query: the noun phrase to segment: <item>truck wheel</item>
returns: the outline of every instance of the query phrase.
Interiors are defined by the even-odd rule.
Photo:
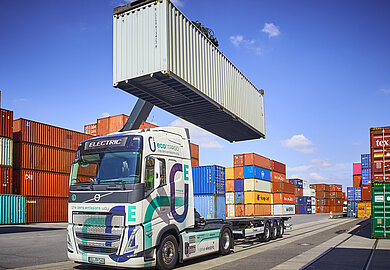
[[[219,254],[224,255],[226,255],[230,253],[230,248],[232,244],[233,239],[231,233],[229,229],[225,228],[224,228],[221,233],[219,239]]]
[[[266,242],[270,240],[270,226],[269,222],[266,222],[264,226],[264,232],[261,237],[260,240],[264,242]]]
[[[277,221],[274,221],[272,226],[271,229],[270,237],[273,241],[274,240],[277,238],[277,234],[278,228]]]
[[[173,235],[169,234],[165,235],[161,242],[161,243],[157,250],[157,255],[156,268],[161,270],[165,270],[172,269],[174,268],[178,260],[178,244],[176,239]]]
[[[282,237],[284,233],[284,222],[285,221],[281,220],[279,225],[278,228],[278,233],[277,237]]]

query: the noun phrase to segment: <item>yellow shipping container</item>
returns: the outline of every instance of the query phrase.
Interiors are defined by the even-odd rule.
[[[234,168],[225,168],[225,176],[226,180],[233,180],[234,178]]]
[[[244,192],[244,198],[245,204],[271,204],[271,195],[270,193],[251,191],[246,191],[248,192]]]
[[[371,202],[359,202],[358,205],[358,218],[370,218],[371,216]]]

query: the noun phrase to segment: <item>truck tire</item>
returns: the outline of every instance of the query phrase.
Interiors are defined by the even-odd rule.
[[[219,254],[224,255],[226,255],[230,253],[230,249],[232,245],[233,238],[232,237],[231,231],[227,228],[224,228],[221,233],[219,239]]]
[[[268,242],[270,239],[270,235],[271,231],[269,222],[266,222],[264,226],[264,232],[260,238],[261,241],[264,242]]]
[[[277,237],[278,229],[278,225],[277,221],[274,221],[272,226],[271,227],[270,239],[275,240]]]
[[[281,220],[278,227],[278,233],[277,237],[280,238],[283,236],[284,232],[284,222],[285,221]]]
[[[163,237],[163,238],[157,250],[156,259],[156,269],[165,270],[173,269],[175,266],[178,260],[178,244],[176,239],[173,235],[169,234],[168,234]]]

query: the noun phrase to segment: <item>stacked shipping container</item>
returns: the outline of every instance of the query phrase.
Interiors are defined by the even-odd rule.
[[[216,218],[222,219],[226,218],[225,188],[225,168],[217,165],[207,166],[193,167],[192,170],[193,181],[194,191],[194,205],[196,209],[200,215],[207,219],[211,219]]]
[[[317,203],[316,207],[317,213],[330,213],[328,212],[337,213],[343,213],[343,204],[345,199],[345,195],[342,191],[342,185],[334,184],[311,184],[310,186],[315,190],[316,198],[316,203]]]
[[[358,204],[362,199],[362,189],[359,187],[347,187],[347,199],[348,203],[347,208],[347,216],[350,217],[357,217],[358,205]]]
[[[290,183],[294,183],[296,190],[295,194],[299,194],[300,195],[296,196],[295,209],[296,214],[315,214],[316,212],[315,190],[310,188],[307,182],[307,181],[300,179],[289,179]]]
[[[357,217],[360,218],[369,218],[371,215],[371,163],[370,158],[371,160],[370,154],[362,154],[361,157],[361,174],[362,178],[361,185],[361,196],[362,202],[357,203]]]
[[[271,196],[272,200],[272,215],[295,215],[295,186],[289,182],[286,177],[286,165],[276,161],[271,160],[271,172],[272,192]]]
[[[13,116],[13,112],[5,109],[0,109],[0,170],[0,194],[12,194],[12,185],[13,173],[12,169],[13,163],[13,149],[12,130]]]
[[[92,136],[77,132],[25,119],[18,119],[13,122],[14,154],[14,172],[13,189],[14,193],[26,196],[26,222],[62,222],[67,220],[67,209],[69,177],[72,163],[74,159],[79,142],[92,138]]]

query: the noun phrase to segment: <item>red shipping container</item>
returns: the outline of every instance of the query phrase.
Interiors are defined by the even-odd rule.
[[[329,191],[334,191],[341,192],[342,190],[342,185],[331,184],[330,186],[329,184]]]
[[[160,127],[156,125],[148,122],[143,121],[140,126],[139,129],[146,129]],[[127,122],[127,119],[126,120]]]
[[[273,204],[295,204],[295,196],[292,194],[279,193],[275,193],[271,196],[273,196]]]
[[[277,172],[271,171],[271,182],[282,182],[289,183],[289,180],[285,178],[287,177],[285,176],[287,175],[283,174]]]
[[[316,205],[319,206],[329,206],[330,204],[330,199],[328,198],[316,198]]]
[[[274,171],[282,174],[286,174],[286,165],[282,163],[272,160],[271,161],[271,171]]]
[[[199,165],[199,160],[194,158],[191,158],[191,166],[194,167],[198,167]]]
[[[199,161],[199,145],[193,144],[194,143],[190,143],[191,158],[198,159]]]
[[[0,194],[12,194],[13,186],[13,171],[11,167],[6,167],[0,166]]]
[[[234,167],[234,178],[237,179],[244,179],[244,167]]]
[[[68,222],[68,198],[39,197],[31,196],[26,196],[26,219],[27,223],[50,222],[50,223],[55,222]]]
[[[270,169],[270,161],[269,159],[254,153],[249,153],[251,154],[244,154],[244,166],[252,166],[252,165],[267,169]]]
[[[11,111],[4,109],[0,109],[0,137],[4,137],[11,138],[13,137],[13,111]]]
[[[303,196],[303,190],[304,189],[300,188],[295,187],[294,195],[297,196]]]
[[[235,215],[236,217],[245,216],[245,205],[235,205]]]
[[[372,183],[390,182],[390,170],[384,168],[390,168],[390,127],[380,127],[378,128],[370,128],[370,138],[371,170],[371,181]]]
[[[346,195],[345,192],[342,192],[342,199],[345,200],[346,199]]]
[[[94,138],[94,136],[89,135],[79,132],[66,129],[45,124],[21,118],[13,121],[13,136],[14,142],[27,142],[59,148],[76,151],[79,143],[88,139]]]
[[[353,163],[353,175],[361,175],[362,173],[361,163]]]
[[[371,185],[362,185],[362,201],[371,201]]]
[[[330,206],[318,206],[317,204],[316,209],[316,213],[329,213],[330,211]]]
[[[327,184],[316,184],[312,185],[309,185],[314,187],[312,188],[316,190],[317,191],[321,191],[319,192],[327,191],[328,193],[329,189],[329,185]]]
[[[271,192],[274,193],[282,193],[291,194],[295,194],[295,187],[293,184],[281,182],[272,182],[271,185]]]
[[[316,191],[316,198],[330,198],[329,193],[330,192],[322,191]]]
[[[48,172],[39,171],[31,170],[14,170],[13,185],[13,193],[22,195],[31,196],[61,197],[68,198],[69,191],[69,187],[70,175],[68,174]],[[78,176],[78,179],[84,182],[89,181],[89,177],[83,176]]]
[[[233,156],[233,159],[234,167],[243,167],[244,165],[244,154],[237,154]]]
[[[97,136],[103,136],[107,135],[111,133],[117,132],[123,128],[129,116],[122,114],[119,115],[111,116],[103,118],[98,119],[97,122]]]
[[[339,206],[330,206],[330,209],[329,210],[333,213],[343,213],[343,206],[341,205]]]
[[[316,184],[311,184],[308,186],[312,189],[316,190],[317,186]]]
[[[340,205],[342,206],[344,201],[343,199],[330,199],[330,206],[340,206]]]
[[[338,192],[333,191],[329,192],[329,198],[334,199],[341,199],[342,197],[342,192]]]
[[[362,183],[362,175],[353,175],[353,187],[360,187]]]

